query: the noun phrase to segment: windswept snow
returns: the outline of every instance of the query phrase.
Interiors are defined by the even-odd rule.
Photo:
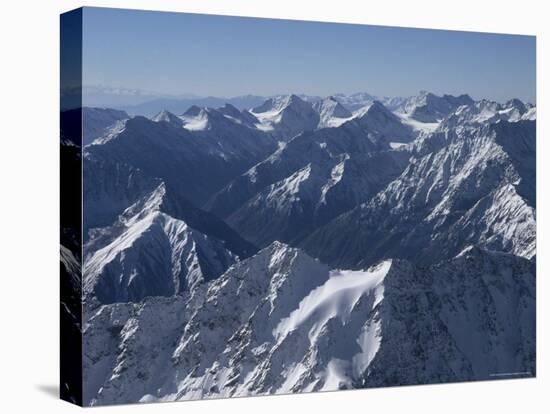
[[[386,260],[366,270],[330,270],[300,251],[279,243],[274,243],[254,256],[233,265],[221,276],[193,294],[171,298],[150,298],[140,304],[118,304],[99,307],[86,325],[85,346],[91,346],[100,358],[85,358],[84,373],[96,379],[86,387],[87,401],[98,405],[121,401],[164,401],[331,390],[424,383],[435,376],[438,380],[457,381],[492,378],[490,373],[534,369],[534,284],[533,267],[528,261],[511,255],[470,248],[457,257],[428,268],[416,268],[402,260]],[[156,375],[143,375],[154,366]],[[163,316],[163,324],[158,323],[159,311]]]
[[[197,116],[186,115],[180,116],[183,121],[183,127],[190,131],[202,131],[207,129],[208,125],[208,114],[206,110],[202,110]]]
[[[300,302],[300,306],[278,324],[273,333],[277,339],[285,336],[309,322],[308,329],[309,340],[313,343],[317,340],[321,330],[329,320],[338,317],[344,324],[362,295],[372,291],[374,297],[373,308],[383,299],[383,280],[391,265],[391,261],[386,261],[374,268],[366,271],[332,271],[327,282],[313,291]],[[368,344],[362,344],[370,351],[377,352]]]

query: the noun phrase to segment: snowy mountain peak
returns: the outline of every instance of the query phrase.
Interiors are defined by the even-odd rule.
[[[258,106],[251,109],[251,113],[259,114],[272,111],[278,111],[282,109],[288,103],[286,97],[275,97],[267,99],[263,104]]]
[[[485,99],[483,99],[472,104],[459,106],[454,112],[452,112],[442,121],[441,126],[445,128],[452,128],[458,125],[463,125],[491,123],[495,123],[502,120],[512,122],[516,122],[522,120],[532,120],[536,118],[536,109],[532,108],[528,109],[526,105],[521,101],[517,99],[510,100],[504,104],[499,103]]]
[[[135,218],[139,215],[143,216],[160,210],[160,208],[166,196],[166,187],[164,182],[162,182],[149,194],[145,196],[129,207],[122,213],[121,218],[125,221],[131,220]]]
[[[254,128],[258,120],[252,113],[245,110],[241,111],[234,106],[230,104],[226,103],[223,107],[217,109],[217,111],[228,119],[234,122]]]
[[[438,122],[462,105],[470,105],[474,103],[473,99],[469,95],[465,94],[459,96],[455,96],[446,94],[442,96],[438,96],[430,92],[422,91],[418,95],[406,99],[402,106],[399,110],[418,121],[429,123]]]
[[[333,95],[343,106],[351,112],[353,112],[370,104],[378,98],[368,93],[364,92],[357,92],[359,93],[347,94],[340,93]]]
[[[76,137],[82,135],[82,144],[85,146],[97,141],[101,141],[107,139],[118,131],[124,128],[125,123],[130,117],[126,112],[118,110],[107,108],[83,107],[85,108],[66,111],[61,113],[62,119],[63,129],[77,128],[74,132],[68,134]],[[62,131],[63,134],[68,131]]]
[[[86,404],[208,398],[487,379],[498,373],[535,373],[536,137],[536,107],[514,100],[504,103],[423,92],[414,97],[389,99],[360,94],[309,98],[298,95],[274,96],[252,110],[240,110],[241,105],[201,103],[179,116],[164,110],[151,119],[136,116],[125,121],[116,138],[85,147],[85,218],[88,226],[83,253],[84,271],[83,341],[86,348],[84,398]],[[63,266],[69,274],[77,261],[62,249]]]
[[[256,113],[263,113],[273,111],[279,112],[285,109],[290,106],[293,106],[297,108],[310,108],[311,104],[301,99],[298,95],[291,94],[289,95],[281,95],[270,98],[266,100],[263,104],[252,109],[251,112]]]
[[[225,247],[224,243],[189,227],[187,223],[164,212],[161,208],[166,200],[166,187],[163,182],[150,194],[145,196],[127,209],[113,226],[104,229],[83,247],[87,254],[84,265],[86,277],[84,281],[84,290],[88,298],[96,298],[100,303],[138,302],[149,296],[170,296],[194,289],[200,284],[218,276],[239,259]]]
[[[305,100],[304,100],[297,95],[295,94],[290,94],[288,97],[288,103],[290,104],[296,102],[305,102]]]
[[[166,122],[178,127],[184,126],[183,125],[183,121],[179,117],[172,113],[166,110],[163,110],[157,114],[153,117],[151,119],[155,122]]]
[[[522,114],[526,112],[527,111],[527,107],[526,106],[521,100],[517,98],[515,98],[508,100],[504,105],[503,104],[504,108],[514,108],[521,112]]]
[[[391,113],[380,101],[376,100],[374,100],[371,105],[368,106],[365,113],[371,113],[376,111],[386,113]]]
[[[201,108],[197,106],[193,106],[187,110],[180,118],[182,121],[183,127],[189,131],[203,131],[209,129],[209,114],[210,110],[207,108]]]
[[[321,268],[323,273],[329,269],[323,264],[309,256],[301,250],[290,246],[282,242],[276,240],[266,247],[258,252],[255,257],[259,262],[266,260],[267,268],[272,276],[279,276],[284,273],[291,275],[294,270],[301,271],[299,272],[313,270],[319,271]],[[250,262],[254,262],[253,258]]]
[[[234,106],[228,103],[226,103],[223,107],[219,108],[218,111],[226,115],[232,116],[234,117],[238,117],[241,115],[241,111]]]
[[[261,130],[270,132],[281,139],[286,141],[291,139],[300,133],[306,131],[312,131],[318,127],[320,118],[318,113],[314,110],[312,104],[303,100],[298,95],[284,95],[271,98],[267,100],[261,105],[251,110],[251,112],[259,121],[257,127]]]
[[[351,119],[352,113],[342,106],[339,101],[332,96],[330,96],[313,104],[313,109],[318,112],[320,117],[319,128],[326,127],[335,127],[340,125],[347,120]]]
[[[238,297],[238,291],[248,292],[248,298],[259,303],[266,301],[269,305],[269,312],[274,320],[283,316],[292,308],[298,305],[299,301],[309,292],[326,281],[329,276],[329,267],[312,258],[302,251],[280,242],[275,241],[252,257],[236,263],[231,267],[217,280],[209,290],[209,295],[215,294],[218,298],[222,290],[235,290],[229,294],[228,298]],[[249,311],[253,310],[256,304]]]
[[[183,114],[185,116],[190,116],[194,117],[199,115],[203,109],[203,108],[200,107],[196,105],[193,105],[187,109]]]
[[[524,114],[523,114],[521,119],[524,120],[536,121],[536,107],[532,107]]]
[[[411,127],[403,123],[395,114],[390,111],[379,101],[373,101],[371,104],[361,109],[355,113],[355,121],[372,133],[370,138],[377,142],[389,144],[393,142],[402,143],[411,142],[415,135]]]

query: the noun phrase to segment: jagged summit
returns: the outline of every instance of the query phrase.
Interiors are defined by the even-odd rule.
[[[157,114],[153,117],[151,119],[155,122],[166,122],[171,124],[175,126],[181,127],[183,126],[183,122],[181,118],[170,112],[166,110],[163,110]]]
[[[455,96],[446,94],[442,96],[438,96],[430,92],[425,91],[421,91],[419,95],[408,98],[403,104],[400,110],[411,118],[421,122],[438,122],[462,105],[470,105],[474,103],[473,99],[469,95],[465,94],[459,96]]]
[[[372,136],[379,142],[392,143],[390,142],[406,143],[412,141],[415,135],[411,127],[402,123],[400,119],[393,113],[386,108],[381,102],[375,100],[369,105],[356,113],[355,120],[363,127],[368,128],[369,131],[372,131]]]
[[[523,372],[525,376],[535,376],[536,132],[536,107],[513,100],[504,103],[424,92],[408,99],[376,97],[365,93],[314,97],[295,95],[275,96],[247,106],[208,100],[178,116],[163,110],[151,119],[137,116],[115,121],[116,128],[83,148],[84,197],[84,271],[83,346],[86,350],[84,394],[85,404],[207,398],[488,379],[498,372]],[[76,258],[62,250],[65,273],[73,273]],[[62,151],[79,152],[62,145]]]
[[[88,296],[94,296],[101,303],[138,302],[149,296],[171,296],[195,289],[198,285],[216,277],[238,259],[219,241],[193,229],[184,221],[173,217],[163,212],[161,207],[166,195],[166,187],[162,184],[150,194],[129,207],[110,228],[103,230],[101,236],[91,240],[85,248],[93,252],[85,259],[84,270],[86,276],[84,290]]]
[[[261,105],[251,109],[251,112],[255,114],[261,114],[273,112],[274,113],[280,113],[288,109],[291,109],[297,112],[310,111],[312,106],[311,103],[304,100],[295,94],[291,94],[287,95],[281,95],[273,97],[268,99]]]
[[[523,120],[531,120],[536,119],[536,108],[528,108],[524,103],[517,99],[510,100],[503,104],[498,103],[494,101],[484,99],[469,105],[463,105],[459,107],[453,112],[448,115],[441,123],[441,127],[455,127],[459,125],[470,125],[468,124],[480,125],[486,123],[495,123],[501,121],[517,122]]]
[[[284,141],[288,141],[301,132],[315,130],[319,124],[320,119],[319,115],[313,108],[312,104],[301,99],[299,96],[293,94],[270,98],[261,105],[254,108],[250,111],[258,120],[257,128],[273,134]]]
[[[241,111],[234,106],[226,103],[223,107],[217,109],[218,112],[223,115],[228,119],[237,123],[247,126],[251,128],[255,128],[255,124],[259,121],[254,115],[249,112],[245,110]]]
[[[385,260],[365,270],[329,270],[304,256],[275,244],[254,257],[231,266],[224,275],[210,282],[203,301],[197,303],[176,298],[169,301],[148,300],[137,313],[103,307],[94,317],[94,323],[87,325],[87,343],[100,347],[111,362],[106,366],[87,359],[84,370],[100,380],[101,388],[95,391],[92,383],[87,393],[92,404],[105,404],[116,401],[193,400],[199,392],[202,397],[238,396],[363,387],[372,387],[424,383],[432,381],[460,381],[490,378],[491,373],[522,368],[534,373],[535,305],[533,265],[527,260],[504,254],[494,255],[481,249],[474,249],[456,258],[425,268],[417,267],[404,260]],[[111,347],[101,346],[111,334],[101,327],[114,317],[125,335],[115,339]],[[154,364],[163,370],[163,378],[142,377],[139,367],[144,364]],[[141,351],[144,341],[159,352],[154,355]],[[188,307],[189,318],[173,317],[181,314],[181,307]],[[163,324],[154,323],[157,312],[164,312]],[[499,300],[504,294],[511,302]]]
[[[379,98],[372,95],[366,92],[360,92],[356,93],[350,94],[337,93],[332,96],[339,101],[345,108],[351,112],[353,112],[366,106],[371,104],[375,100]]]
[[[527,110],[527,106],[521,100],[517,98],[513,98],[506,102],[504,105],[505,108],[515,108],[522,113],[525,113]]]
[[[237,117],[241,115],[241,111],[239,110],[234,106],[228,103],[226,103],[223,107],[219,108],[218,111],[227,115]]]
[[[319,128],[326,127],[335,127],[340,125],[344,122],[352,117],[352,113],[342,106],[339,101],[332,96],[330,96],[313,104],[313,109],[318,112],[320,117]]]
[[[204,109],[196,105],[193,105],[187,109],[183,114],[183,116],[198,116],[201,112]]]

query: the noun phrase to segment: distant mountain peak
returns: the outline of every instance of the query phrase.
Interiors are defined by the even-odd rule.
[[[389,111],[384,105],[383,103],[378,100],[374,100],[372,104],[369,108],[368,110],[374,110]]]
[[[311,105],[302,99],[296,94],[290,94],[286,95],[280,95],[272,97],[268,99],[261,105],[256,107],[251,110],[254,113],[261,113],[271,111],[281,111],[285,109],[290,106],[300,105],[309,107]]]
[[[176,110],[170,105],[150,118],[138,116],[120,121],[124,127],[113,131],[115,138],[84,147],[84,218],[86,223],[83,256],[84,342],[95,353],[84,360],[86,404],[205,398],[487,379],[500,372],[535,374],[536,162],[536,108],[515,99],[504,103],[423,91],[410,98],[378,98],[365,93],[310,98],[295,94],[276,96],[245,106],[211,97]],[[78,262],[62,248],[63,266],[75,274]],[[81,151],[62,147],[72,161]]]
[[[314,109],[310,102],[305,101],[295,94],[276,96],[268,99],[261,105],[252,109],[250,112],[258,119],[258,128],[264,131],[270,132],[282,139],[286,141],[292,138],[302,132],[315,130],[319,123],[319,115]]]
[[[162,110],[162,111],[158,113],[158,114],[151,118],[154,122],[166,122],[171,124],[175,126],[181,127],[183,124],[183,122],[179,117],[172,113],[166,110]]]
[[[342,106],[338,100],[332,96],[329,96],[313,104],[313,109],[318,112],[320,117],[319,128],[324,127],[333,127],[341,125],[346,120],[352,118],[352,113]]]
[[[407,98],[399,109],[411,118],[424,123],[432,123],[440,121],[461,106],[474,104],[473,100],[469,95],[465,94],[457,96],[447,94],[440,96],[430,92],[424,91],[420,91],[419,95]]]
[[[240,113],[241,111],[239,110],[233,105],[229,103],[225,103],[223,107],[221,109],[228,111],[230,111],[236,113]]]
[[[361,109],[355,113],[355,117],[358,119],[366,118],[375,114],[382,114],[388,117],[396,117],[393,113],[386,108],[384,104],[377,100],[375,100],[370,104]]]
[[[513,98],[509,100],[504,104],[504,107],[511,108],[515,108],[518,110],[523,114],[523,113],[527,112],[527,108],[524,102],[517,98]]]
[[[204,109],[196,105],[193,105],[187,109],[183,114],[183,115],[188,116],[198,116],[203,110]]]

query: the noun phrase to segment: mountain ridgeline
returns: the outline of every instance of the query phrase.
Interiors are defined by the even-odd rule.
[[[62,153],[82,144],[83,202],[83,306],[84,401],[86,405],[207,398],[492,379],[507,371],[535,376],[536,142],[536,106],[515,99],[504,103],[423,92],[407,98],[383,98],[364,93],[318,97],[288,95],[238,100],[205,99],[216,107],[187,104],[175,113],[165,108],[147,117],[109,108],[87,108],[63,112]],[[70,140],[82,118],[82,143]]]

